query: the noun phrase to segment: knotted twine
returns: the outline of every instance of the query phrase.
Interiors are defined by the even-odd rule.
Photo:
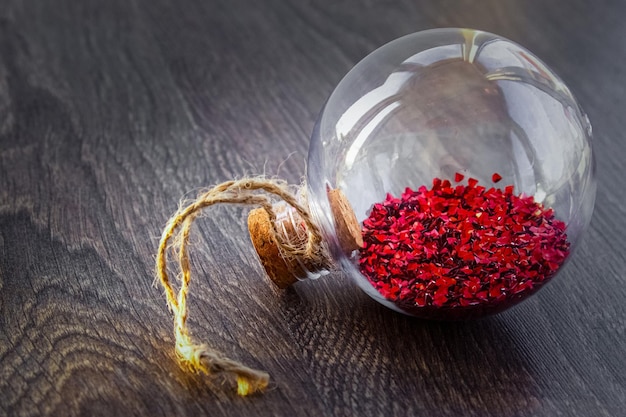
[[[156,263],[156,274],[165,291],[168,305],[174,316],[175,353],[180,364],[186,370],[197,373],[214,374],[222,373],[236,376],[237,393],[242,396],[263,390],[268,386],[269,376],[267,372],[253,369],[233,360],[226,358],[219,352],[205,344],[199,344],[193,341],[186,325],[188,315],[187,298],[191,276],[188,248],[191,225],[204,208],[217,204],[238,204],[259,206],[267,212],[272,228],[273,235],[283,257],[287,259],[305,259],[312,264],[328,270],[333,264],[323,241],[320,230],[312,220],[308,209],[299,202],[295,192],[285,181],[275,179],[253,178],[245,178],[224,182],[199,195],[195,200],[186,206],[181,206],[169,220],[163,231],[158,249]],[[279,198],[295,209],[307,228],[307,240],[287,240],[276,228],[276,217],[270,197],[258,192],[264,192]],[[168,247],[178,256],[180,288],[176,296],[167,271],[167,257]]]

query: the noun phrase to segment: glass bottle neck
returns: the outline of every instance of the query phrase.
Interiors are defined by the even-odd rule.
[[[276,216],[275,224],[279,239],[293,247],[304,247],[309,237],[309,232],[305,222],[295,208],[282,201],[273,205],[273,209]],[[283,254],[282,255],[296,267],[292,269],[293,276],[298,280],[313,279],[317,279],[330,273],[330,268],[326,265],[321,265],[311,261],[303,253],[300,257],[298,254],[289,255]]]

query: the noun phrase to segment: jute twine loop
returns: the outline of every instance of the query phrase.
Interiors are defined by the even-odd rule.
[[[181,206],[166,224],[158,248],[156,264],[156,274],[165,291],[168,305],[174,316],[175,351],[181,366],[193,372],[202,372],[208,374],[226,373],[236,376],[238,394],[243,396],[266,389],[270,376],[265,372],[249,368],[236,361],[225,358],[217,351],[204,344],[197,344],[192,341],[186,322],[188,313],[187,298],[191,276],[188,249],[190,230],[193,222],[203,209],[216,204],[237,204],[261,206],[267,213],[271,222],[274,236],[283,256],[297,258],[304,257],[314,264],[328,267],[332,265],[331,259],[322,241],[321,233],[318,227],[312,220],[309,211],[298,200],[285,181],[260,178],[246,178],[224,182],[199,195],[195,200],[186,206]],[[273,209],[271,199],[259,191],[278,197],[294,208],[307,226],[307,242],[289,242],[276,228],[276,215]],[[181,283],[177,296],[171,283],[167,270],[167,250],[171,247],[178,256],[178,261],[181,272],[180,279]]]

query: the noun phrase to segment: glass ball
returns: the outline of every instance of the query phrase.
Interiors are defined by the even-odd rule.
[[[565,84],[552,70],[525,48],[494,34],[466,29],[435,29],[408,35],[382,46],[363,59],[341,80],[322,110],[311,138],[307,168],[307,178],[310,210],[339,266],[371,297],[394,310],[420,317],[438,319],[467,319],[500,312],[535,293],[560,270],[576,246],[591,217],[596,196],[590,122]],[[347,253],[341,249],[327,191],[334,188],[343,191],[360,224],[364,225],[374,210],[391,210],[382,204],[395,197],[396,209],[402,211],[402,195],[410,188],[421,204],[436,204],[452,190],[462,196],[470,188],[482,187],[483,200],[474,198],[462,216],[436,212],[427,222],[439,222],[434,231],[424,232],[427,224],[408,226],[403,239],[375,247],[386,260],[377,277],[378,266],[369,266],[374,276],[364,274],[362,249]],[[547,230],[537,226],[551,215],[566,237],[567,245],[559,250],[550,247],[555,241],[536,237]],[[489,205],[514,207],[533,203],[529,220],[507,214],[497,215]],[[437,180],[451,183],[434,197],[432,193]],[[478,212],[491,210],[491,224],[482,224]],[[532,262],[543,262],[549,269],[538,273],[539,267]],[[427,240],[436,253],[425,255]],[[415,234],[423,240],[418,245],[409,239]],[[531,252],[527,239],[538,239]],[[422,260],[417,266],[410,263],[415,256]],[[396,218],[390,223],[382,220],[381,227],[400,221]],[[484,197],[490,190],[497,198]],[[405,263],[396,262],[399,252]],[[553,262],[555,252],[563,258]],[[392,237],[395,229],[383,231]]]

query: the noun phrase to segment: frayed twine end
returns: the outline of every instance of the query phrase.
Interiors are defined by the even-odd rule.
[[[192,343],[188,335],[184,334],[177,335],[176,350],[177,357],[181,367],[190,372],[195,373],[203,373],[209,375],[220,373],[226,373],[231,374],[235,377],[237,386],[237,394],[241,396],[245,396],[259,392],[263,392],[267,387],[269,383],[269,374],[265,372],[249,368],[235,361],[221,357],[219,353],[205,345],[200,345]]]

